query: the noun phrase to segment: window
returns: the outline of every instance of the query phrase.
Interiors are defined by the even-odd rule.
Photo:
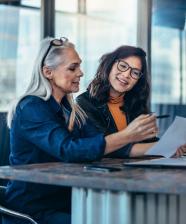
[[[86,2],[86,6],[83,12],[76,13],[71,11],[75,11],[74,9],[74,0],[68,0],[68,7],[72,6],[70,7],[74,10],[67,9],[66,11],[65,1],[61,1],[60,6],[56,12],[56,37],[65,36],[69,38],[75,44],[78,51],[83,61],[82,66],[85,75],[82,79],[81,84],[81,91],[84,91],[95,74],[99,59],[103,54],[113,50],[121,45],[136,45],[137,19],[137,0],[133,0],[129,1],[125,0],[111,0],[106,3],[102,0],[93,1],[87,0]],[[81,8],[80,6],[76,5],[76,9]]]
[[[152,20],[153,24],[152,29],[152,91],[152,103],[161,104],[186,104],[186,50],[186,39],[185,18],[185,14],[186,8],[182,2],[182,1],[174,1],[166,0],[168,1],[153,0],[153,15]]]
[[[40,40],[40,10],[34,9],[24,8],[8,5],[0,4],[0,32],[1,36],[0,41],[0,80],[0,111],[6,111],[8,107],[10,101],[24,93],[26,87],[27,87],[30,77],[32,71],[33,61],[36,55],[38,48]]]
[[[169,0],[164,1],[158,0],[153,0],[152,29],[152,40],[151,44],[152,50],[152,96],[152,111],[154,111],[158,114],[169,114],[170,118],[166,119],[162,119],[158,120],[158,122],[160,133],[160,137],[172,122],[176,116],[186,116],[186,29],[185,22],[186,4],[186,0],[179,0],[175,1]]]
[[[55,10],[58,11],[63,12],[61,11],[66,12],[77,13],[78,11],[78,0],[67,0],[69,1],[63,0],[55,0]]]

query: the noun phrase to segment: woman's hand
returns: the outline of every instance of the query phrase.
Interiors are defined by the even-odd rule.
[[[184,155],[185,152],[186,154],[186,144],[182,145],[179,147],[174,155],[174,157],[180,157]]]
[[[123,130],[116,133],[111,134],[105,137],[106,142],[105,153],[106,154],[110,153],[122,147],[127,144],[141,141],[146,139],[155,137],[157,135],[158,129],[156,123],[156,117],[153,113],[153,115],[141,115],[134,120],[124,129]]]
[[[158,128],[156,124],[156,118],[155,114],[150,114],[152,115],[146,114],[148,115],[141,115],[139,116],[135,119],[123,130],[127,135],[131,143],[132,142],[136,142],[141,141],[146,139],[155,137],[156,136],[158,132]]]

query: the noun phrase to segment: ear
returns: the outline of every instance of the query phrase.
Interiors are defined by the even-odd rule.
[[[45,77],[50,80],[52,79],[53,74],[51,69],[46,66],[45,66],[42,68],[44,77]]]

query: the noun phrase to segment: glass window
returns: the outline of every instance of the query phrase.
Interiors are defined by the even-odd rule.
[[[26,6],[37,7],[41,7],[41,1],[39,0],[21,0],[21,4]]]
[[[78,9],[78,0],[55,0],[55,9],[58,11],[68,12],[77,13]]]
[[[40,38],[40,10],[26,8],[16,7],[10,5],[6,5],[0,4],[0,32],[1,36],[0,41],[0,93],[0,110],[5,112],[8,108],[9,102],[19,95],[23,94],[28,84],[31,75],[33,64],[34,59],[39,46]]]
[[[169,0],[164,2],[155,0],[153,1],[152,30],[152,95],[152,103],[161,104],[186,104],[186,62],[185,58],[186,52],[186,40],[185,17],[185,8],[181,1],[175,1],[173,5],[172,4],[173,2]]]
[[[62,12],[56,11],[56,37],[65,36],[69,38],[72,42],[76,44],[77,49],[83,61],[82,66],[85,75],[82,79],[81,84],[81,91],[84,91],[93,77],[96,71],[99,59],[103,54],[113,50],[121,45],[136,45],[137,21],[137,0],[133,0],[129,1],[125,0],[111,0],[106,3],[102,0],[93,1],[87,0],[86,3],[86,9],[83,14],[79,13],[69,13],[70,10]],[[74,8],[73,1],[68,0],[68,2],[71,7]]]
[[[112,1],[114,0],[107,1],[107,3],[105,3],[105,0],[94,1],[90,0],[86,0],[86,5],[87,15],[94,16],[101,19],[105,19],[109,21],[114,21],[119,23],[121,22],[126,26],[125,29],[126,30],[130,29],[132,32],[134,27],[131,27],[135,25],[136,21],[137,5],[137,0],[128,1],[124,0],[118,0]]]
[[[168,0],[164,1],[158,0],[153,0],[152,29],[152,40],[151,44],[152,50],[152,96],[152,111],[154,111],[158,114],[168,114],[171,116],[166,119],[159,119],[158,122],[160,133],[160,137],[173,121],[176,115],[186,117],[186,35],[185,16],[186,10],[185,6],[186,4],[186,0],[180,1],[174,1]]]

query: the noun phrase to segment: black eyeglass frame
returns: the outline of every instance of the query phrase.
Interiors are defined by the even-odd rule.
[[[128,63],[122,60],[118,59],[117,61],[116,59],[117,65],[117,69],[122,72],[125,72],[130,69],[130,75],[133,79],[138,80],[143,76],[143,74],[140,70],[136,68],[132,68]],[[125,63],[127,65],[127,69],[122,70],[119,68],[119,64],[120,62]],[[132,72],[133,71],[135,70],[141,72],[138,74],[140,74],[138,78],[133,77]]]
[[[51,40],[48,48],[46,52],[43,57],[41,64],[42,68],[44,66],[44,62],[49,52],[52,47],[53,46],[60,47],[58,46],[63,46],[64,42],[68,41],[69,40],[65,37],[61,37],[60,39],[55,39]]]

